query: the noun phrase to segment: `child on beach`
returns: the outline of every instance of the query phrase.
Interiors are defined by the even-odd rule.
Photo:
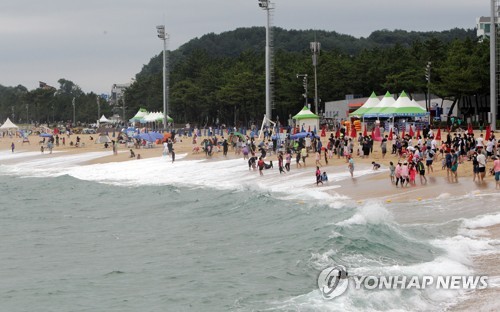
[[[423,180],[425,180],[425,183],[427,183],[427,180],[425,176],[425,167],[421,159],[419,159],[419,161],[417,163],[416,168],[419,174],[420,178],[421,185],[422,184],[424,184]]]
[[[323,186],[323,182],[321,178],[321,172],[319,168],[319,167],[318,165],[315,173],[316,177],[316,182],[317,186],[318,186],[320,182]]]
[[[380,168],[380,164],[376,163],[373,161],[372,162],[372,167],[373,165],[372,169],[374,170],[378,170]]]
[[[392,161],[391,160],[389,168],[390,172],[390,175],[391,183],[394,183],[395,175],[395,169],[396,169]]]
[[[326,182],[328,181],[328,177],[326,173],[327,172],[323,172],[323,175],[322,173],[321,178],[322,182]]]
[[[410,163],[409,166],[409,180],[411,185],[415,185],[417,171],[414,164],[412,163]]]

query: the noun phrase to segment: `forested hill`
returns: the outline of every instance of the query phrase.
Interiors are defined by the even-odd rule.
[[[476,33],[474,29],[465,30],[457,28],[440,32],[420,32],[400,30],[381,30],[375,31],[367,38],[358,38],[333,31],[315,30],[288,30],[273,27],[275,49],[290,52],[299,52],[305,50],[309,50],[309,46],[304,44],[315,40],[320,41],[323,49],[330,50],[335,49],[342,53],[349,54],[356,54],[364,49],[382,48],[398,44],[408,46],[417,41],[424,41],[433,38],[443,42],[449,42],[455,39],[476,38]],[[265,44],[265,27],[253,27],[251,28],[241,28],[219,34],[211,33],[191,40],[177,50],[184,54],[196,49],[202,49],[219,56],[236,56],[245,51],[261,51]]]
[[[355,55],[361,51],[367,49],[392,47],[397,44],[407,47],[416,42],[424,42],[431,39],[440,41],[442,43],[448,43],[455,39],[462,40],[466,38],[476,39],[476,29],[462,29],[456,28],[444,31],[421,32],[400,30],[380,30],[372,32],[367,38],[358,38],[333,31],[315,30],[289,30],[273,27],[275,51],[298,52],[309,51],[308,43],[315,40],[321,42],[321,49],[326,51],[335,50],[342,54]],[[171,64],[174,66],[194,51],[203,50],[211,57],[238,57],[243,52],[263,52],[265,45],[265,27],[252,27],[250,28],[240,28],[218,34],[210,33],[198,38],[192,39],[171,53]],[[146,65],[138,75],[139,77],[145,74],[155,73],[161,70],[160,54],[151,59],[150,63]]]

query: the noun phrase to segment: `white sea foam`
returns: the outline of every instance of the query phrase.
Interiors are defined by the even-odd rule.
[[[350,218],[336,223],[337,226],[349,226],[353,225],[376,224],[385,223],[393,221],[393,217],[392,213],[387,210],[381,203],[374,201],[369,201],[359,208],[355,214]]]
[[[500,213],[496,214],[492,214],[480,216],[473,219],[469,219],[464,221],[463,223],[464,227],[471,229],[483,228],[491,226],[500,224]]]
[[[168,157],[157,157],[139,160],[98,164],[84,164],[90,160],[109,155],[108,151],[65,155],[54,157],[41,157],[20,162],[13,165],[6,165],[1,168],[4,173],[23,176],[46,177],[52,177],[67,175],[83,180],[127,186],[158,185],[170,185],[192,187],[207,187],[219,189],[236,190],[244,191],[250,189],[282,194],[288,199],[311,199],[328,204],[346,198],[331,191],[336,189],[341,190],[335,182],[351,177],[348,172],[328,172],[330,181],[328,185],[316,187],[313,165],[310,170],[292,170],[288,173],[280,175],[278,169],[265,170],[263,176],[259,176],[258,171],[248,170],[247,161],[242,159],[214,160],[187,160],[183,159],[186,155],[178,155],[176,160],[173,164]],[[361,176],[373,173],[372,170],[360,168],[355,175]]]

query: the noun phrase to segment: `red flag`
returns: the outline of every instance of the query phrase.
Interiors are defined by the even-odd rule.
[[[404,128],[402,134],[401,138],[404,138],[405,136],[405,130]]]
[[[419,127],[417,130],[417,135],[416,133],[417,138],[421,136],[420,129]]]
[[[485,140],[490,140],[491,132],[491,126],[488,124],[486,127],[486,131]]]
[[[340,136],[340,130],[338,127],[335,134],[336,139],[337,138],[341,137]]]
[[[309,132],[311,132],[311,128],[309,124],[308,131]]]
[[[293,130],[293,134],[296,134],[297,132],[297,127],[294,127]]]
[[[448,125],[447,130],[447,132],[450,133],[451,131],[450,127]]]
[[[366,125],[364,126],[363,137],[366,137],[367,135],[367,129]]]
[[[469,123],[468,126],[468,132],[469,136],[471,134],[473,134],[473,127],[471,123]]]
[[[409,135],[412,139],[414,135],[414,131],[412,126],[410,124],[409,131]]]
[[[391,126],[388,138],[388,140],[393,140],[393,131]]]
[[[436,135],[435,138],[438,142],[439,141],[441,140],[441,130],[439,127]]]
[[[323,126],[321,134],[321,137],[326,137],[326,126]]]

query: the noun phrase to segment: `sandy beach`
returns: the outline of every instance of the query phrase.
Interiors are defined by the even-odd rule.
[[[324,186],[331,188],[326,192],[339,194],[346,196],[359,203],[374,199],[396,206],[398,202],[417,202],[465,195],[475,196],[500,192],[495,189],[494,177],[488,174],[482,184],[473,181],[472,166],[471,162],[465,160],[458,168],[458,183],[450,183],[446,176],[446,170],[442,170],[440,159],[434,163],[434,173],[426,172],[428,182],[422,186],[417,175],[416,185],[402,188],[398,188],[390,182],[388,167],[390,161],[397,163],[398,157],[388,153],[383,160],[378,142],[374,143],[374,152],[367,158],[354,157],[356,168],[370,169],[372,160],[379,163],[382,167],[371,174],[356,177],[356,170],[353,178],[346,178]],[[9,152],[13,141],[15,145],[15,153],[30,153],[27,157],[2,160],[1,164],[18,163],[27,160],[50,157],[55,158],[83,153],[95,153],[100,156],[88,161],[84,161],[81,165],[131,161],[138,161],[130,156],[129,149],[123,144],[119,145],[118,154],[114,156],[111,147],[106,149],[102,144],[95,144],[96,135],[80,134],[82,147],[70,146],[69,142],[76,141],[77,134],[66,138],[66,145],[55,147],[51,155],[47,149],[42,153],[40,147],[41,138],[37,136],[29,136],[30,143],[23,143],[21,138],[12,138],[6,137],[0,138],[0,151]],[[490,306],[490,302],[500,293],[499,288],[495,287],[476,292],[458,306],[449,309],[463,312],[472,309],[482,311],[492,311],[496,309]],[[185,160],[202,160],[206,158],[204,152],[192,153],[192,137],[182,137],[180,141],[174,144],[176,155],[187,155],[175,162],[181,162]],[[478,257],[474,261],[476,271],[485,273],[491,276],[500,276],[498,269],[498,254]],[[330,174],[345,172],[347,177],[348,173],[346,160],[335,156],[325,166],[323,154],[321,170]],[[311,182],[311,188],[316,188],[314,181],[314,173],[315,169],[314,158],[310,156],[306,161],[307,167],[295,168],[295,161],[292,161],[291,172],[298,173],[302,176],[310,176]],[[141,159],[162,157],[163,146],[159,145],[152,148],[144,149],[133,149],[135,155],[141,154]],[[500,240],[500,226],[495,225],[484,228],[488,237],[493,240]],[[210,161],[224,162],[225,158],[220,151],[211,157]],[[235,154],[230,147],[227,159],[243,158]],[[276,155],[267,156],[266,161],[272,160],[276,164],[274,170],[278,170]],[[242,160],[242,170],[248,169],[246,161]],[[322,138],[323,145],[326,146],[329,132],[326,137]],[[199,146],[202,138],[197,141]]]

